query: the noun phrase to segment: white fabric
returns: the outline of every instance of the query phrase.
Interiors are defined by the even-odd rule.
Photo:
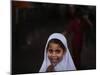
[[[59,62],[55,67],[55,71],[59,71],[72,70],[76,70],[76,68],[74,64],[71,56],[69,50],[67,46],[67,41],[63,34],[59,33],[54,33],[51,35],[50,36],[48,39],[45,49],[44,56],[44,60],[39,72],[46,72],[47,67],[50,65],[51,65],[50,60],[49,60],[47,55],[46,52],[47,47],[48,43],[51,39],[57,39],[61,41],[64,45],[67,51],[66,52],[64,56],[63,57],[62,61]]]

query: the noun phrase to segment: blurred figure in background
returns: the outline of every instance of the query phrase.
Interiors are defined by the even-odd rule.
[[[68,24],[65,28],[64,32],[62,33],[67,37],[68,37],[71,42],[72,52],[72,54],[74,61],[75,64],[77,69],[81,69],[80,66],[80,56],[83,44],[83,39],[85,30],[88,29],[88,28],[93,26],[89,19],[87,14],[83,15],[80,16],[80,13],[78,9],[77,11],[77,8],[73,5],[69,5],[68,8],[68,17],[67,15],[68,19]]]

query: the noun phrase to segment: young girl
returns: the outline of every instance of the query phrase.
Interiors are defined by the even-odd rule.
[[[61,71],[72,70],[76,70],[76,69],[71,56],[67,45],[67,41],[65,37],[63,37],[65,36],[60,33],[54,33],[51,35],[50,36],[48,39],[45,49],[44,56],[44,60],[39,72],[46,72]]]

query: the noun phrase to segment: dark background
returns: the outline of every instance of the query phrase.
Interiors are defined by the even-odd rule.
[[[48,3],[30,2],[24,2],[12,1],[12,26],[11,24],[12,30],[11,29],[12,35],[12,61],[12,72],[13,74],[26,73],[35,73],[39,72],[40,67],[41,67],[43,59],[44,50],[46,43],[47,40],[49,35],[55,32],[60,32],[61,34],[64,30],[66,25],[67,25],[68,19],[68,14],[67,16],[68,9],[68,5],[66,4],[56,4]],[[95,69],[96,67],[96,6],[90,6],[76,5],[78,9],[80,16],[83,16],[84,14],[88,14],[89,18],[93,24],[94,25],[92,31],[89,29],[86,31],[84,43],[81,56],[81,70]],[[91,10],[87,7],[93,7],[93,9]]]

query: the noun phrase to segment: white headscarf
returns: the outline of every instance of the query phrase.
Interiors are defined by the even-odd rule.
[[[66,51],[65,55],[64,55],[62,60],[54,67],[55,71],[59,71],[72,70],[76,70],[76,68],[74,64],[71,56],[67,45],[67,41],[63,34],[59,33],[54,33],[51,35],[50,36],[48,39],[45,49],[44,56],[44,60],[39,72],[46,72],[48,66],[51,65],[49,58],[48,58],[46,50],[47,50],[48,42],[52,39],[57,39],[61,41],[65,47],[67,51]]]

